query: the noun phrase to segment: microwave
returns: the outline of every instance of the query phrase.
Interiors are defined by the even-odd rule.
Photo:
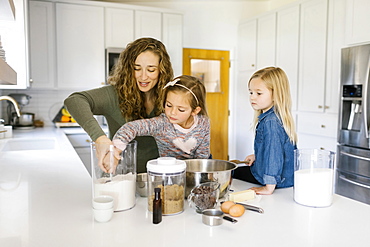
[[[106,48],[106,50],[105,55],[106,53],[105,62],[106,67],[105,69],[106,83],[108,79],[108,78],[111,74],[112,70],[114,66],[118,61],[120,54],[124,49],[125,48],[117,48],[109,47],[111,48]]]

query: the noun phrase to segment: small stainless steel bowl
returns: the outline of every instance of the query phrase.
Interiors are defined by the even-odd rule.
[[[189,159],[185,161],[187,166],[186,171],[186,188],[185,195],[187,198],[193,188],[201,183],[217,181],[220,185],[220,191],[219,198],[222,198],[228,191],[232,181],[232,174],[233,170],[237,168],[237,165],[228,161],[211,159]]]
[[[147,173],[138,173],[136,177],[136,190],[138,194],[142,197],[147,197],[148,195],[148,188]]]
[[[223,218],[224,214],[221,210],[215,209],[207,209],[202,211],[202,222],[207,225],[212,226],[217,226],[222,224],[224,219]]]

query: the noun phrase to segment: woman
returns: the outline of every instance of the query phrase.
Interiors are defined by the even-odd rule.
[[[64,102],[67,109],[80,126],[84,129],[96,144],[97,154],[100,166],[107,173],[102,163],[105,155],[109,150],[109,145],[113,145],[111,139],[116,132],[124,123],[138,119],[149,118],[159,115],[162,111],[161,98],[164,85],[173,78],[173,71],[169,56],[163,43],[153,38],[140,38],[127,45],[126,49],[121,53],[112,75],[107,81],[110,85],[95,89],[71,94]],[[137,137],[138,144],[137,161],[137,172],[146,172],[145,166],[147,161],[158,157],[158,152],[156,144],[153,138],[147,136],[145,137]],[[92,115],[102,115],[106,118],[109,129],[109,139],[105,134],[96,120]]]

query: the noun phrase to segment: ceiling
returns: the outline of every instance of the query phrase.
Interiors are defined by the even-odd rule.
[[[101,0],[99,1],[114,2],[119,2],[123,3],[128,2],[132,3],[137,2],[211,2],[216,0]],[[255,1],[259,2],[266,1],[273,1],[271,0],[227,0],[228,1],[241,2],[246,1],[244,2],[251,1]],[[227,1],[226,0],[222,0],[225,1]]]

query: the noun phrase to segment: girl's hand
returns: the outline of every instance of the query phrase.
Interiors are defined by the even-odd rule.
[[[245,158],[245,162],[246,161],[249,163],[245,163],[249,166],[250,166],[254,163],[255,159],[255,155],[253,154],[249,155]]]
[[[267,185],[260,187],[253,187],[249,189],[256,191],[255,192],[257,193],[255,194],[264,195],[269,195],[273,194],[274,191],[276,186],[275,184],[267,184]]]

